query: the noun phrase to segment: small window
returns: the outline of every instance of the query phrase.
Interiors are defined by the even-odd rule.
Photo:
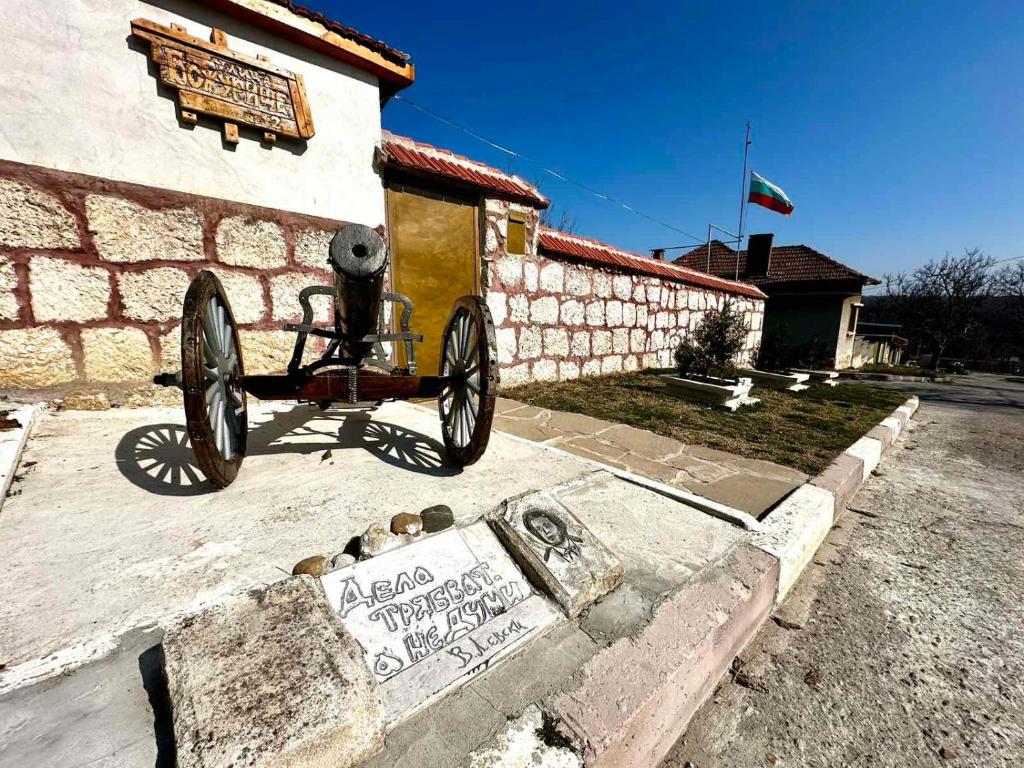
[[[507,227],[507,238],[506,240],[507,252],[511,254],[525,254],[526,236],[526,218],[524,214],[511,212],[509,215]]]

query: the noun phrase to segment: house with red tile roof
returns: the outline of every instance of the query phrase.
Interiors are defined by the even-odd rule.
[[[765,334],[778,334],[798,357],[813,352],[819,356],[827,349],[826,361],[837,368],[852,367],[861,359],[854,352],[863,287],[880,282],[806,245],[773,246],[766,240],[767,248],[751,259],[746,249],[737,251],[719,240],[712,240],[710,244],[698,246],[679,257],[672,263],[719,277],[738,279],[756,286],[767,295],[765,307]]]
[[[602,242],[540,225],[540,212],[550,204],[546,196],[525,179],[452,152],[385,131],[376,159],[385,181],[394,289],[413,299],[415,326],[429,338],[441,330],[454,297],[473,292],[484,295],[494,320],[503,387],[534,380],[551,380],[671,365],[673,351],[680,338],[698,325],[708,309],[732,301],[744,314],[748,329],[744,361],[759,342],[765,293],[757,286],[655,259]],[[423,371],[436,364],[434,349],[423,346],[416,354]]]

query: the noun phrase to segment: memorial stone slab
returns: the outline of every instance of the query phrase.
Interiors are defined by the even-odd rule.
[[[553,598],[570,618],[578,616],[586,606],[618,586],[624,575],[624,568],[620,560],[571,513],[549,493],[541,491],[524,494],[505,501],[489,517],[491,526],[523,570]]]
[[[528,640],[562,620],[558,610],[542,595],[536,592],[485,522],[458,529],[453,528],[324,575],[320,580],[329,603],[347,629],[363,647],[366,660],[380,686],[386,721],[392,726],[448,690],[469,680]]]

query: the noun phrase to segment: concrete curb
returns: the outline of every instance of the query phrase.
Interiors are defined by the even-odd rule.
[[[764,529],[751,535],[751,544],[779,558],[779,589],[774,604],[782,601],[803,570],[811,560],[830,529],[843,513],[847,504],[878,464],[885,450],[893,444],[919,406],[919,400],[915,395],[850,446],[820,474],[792,493],[763,519]]]
[[[568,686],[542,703],[542,708],[559,720],[588,768],[620,768],[657,765],[686,728],[693,714],[711,693],[731,663],[770,614],[778,584],[778,560],[755,548],[743,543],[731,551],[724,560],[678,590],[656,608],[652,621],[636,634],[619,639],[590,659],[575,673]]]
[[[7,430],[0,432],[0,510],[2,510],[6,497],[12,483],[23,451],[36,419],[44,406],[40,404],[18,406],[9,412],[8,417],[17,420],[21,426],[12,430]]]

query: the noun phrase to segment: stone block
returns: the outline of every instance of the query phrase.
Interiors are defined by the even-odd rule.
[[[512,287],[520,285],[523,281],[523,264],[521,259],[512,257],[505,257],[498,260],[496,264],[497,273],[501,284],[507,287]]]
[[[585,312],[586,320],[587,325],[594,326],[605,326],[605,313],[604,302],[600,301],[593,301],[587,304]]]
[[[8,259],[0,257],[0,320],[16,320],[19,316],[19,304],[15,292],[19,284],[18,276],[13,263]]]
[[[501,382],[501,388],[506,389],[530,381],[530,372],[528,362],[512,366],[502,367],[500,372]]]
[[[275,222],[241,216],[226,217],[218,223],[216,234],[217,260],[228,265],[265,269],[285,266],[287,262],[285,238],[280,226]]]
[[[519,358],[525,360],[530,360],[540,357],[542,349],[542,337],[540,328],[527,327],[520,330],[519,345]]]
[[[881,443],[882,451],[886,450],[892,443],[896,436],[897,432],[887,425],[883,424],[879,424],[872,428],[865,436],[876,439]]]
[[[333,613],[311,576],[299,576],[237,595],[185,619],[168,630],[162,642],[163,660],[173,715],[178,765],[184,768],[271,768],[299,768],[303,766],[354,766],[383,747],[384,723],[377,686],[363,659],[362,649]]]
[[[647,334],[643,329],[635,328],[630,331],[630,351],[637,353],[644,352],[646,348]]]
[[[648,321],[648,307],[641,305],[636,308],[637,315],[636,318],[636,325],[642,328],[646,328]]]
[[[592,340],[592,351],[595,356],[608,354],[612,352],[612,335],[610,331],[602,330],[593,331]]]
[[[540,272],[539,279],[540,289],[554,293],[562,293],[564,288],[564,269],[562,265],[556,262],[552,262],[543,267]]]
[[[590,338],[590,333],[586,331],[581,331],[572,333],[570,345],[572,355],[583,357],[589,356],[591,351]]]
[[[627,327],[632,327],[636,325],[637,317],[637,307],[633,304],[628,302],[623,304],[623,313],[622,324]]]
[[[856,494],[863,482],[863,460],[859,458],[842,452],[821,474],[809,481],[814,485],[832,493],[834,499],[833,520],[837,520],[842,514],[850,499]]]
[[[611,355],[604,358],[601,363],[601,374],[617,373],[622,371],[622,366],[623,360],[621,355]]]
[[[161,322],[181,317],[184,297],[190,283],[189,275],[181,269],[160,267],[139,272],[125,272],[118,276],[118,289],[121,297],[122,311],[125,316],[137,320]]]
[[[149,339],[142,330],[135,328],[90,328],[81,330],[81,339],[84,361],[84,374],[87,381],[108,383],[129,382],[149,379],[157,372]]]
[[[294,254],[296,263],[305,266],[320,269],[328,269],[329,244],[336,231],[317,228],[300,230],[295,235]]]
[[[44,328],[0,330],[0,389],[32,389],[59,385],[73,381],[76,377],[75,366],[70,349],[57,330]]]
[[[610,300],[606,302],[605,311],[606,325],[609,327],[617,327],[623,325],[623,316],[622,303],[617,300]]]
[[[558,366],[556,360],[546,359],[542,359],[533,363],[532,370],[532,377],[534,381],[542,382],[547,381],[556,381],[558,378]]]
[[[0,220],[0,247],[35,249],[71,249],[79,247],[80,241],[74,216],[63,206],[58,198],[14,179],[0,179],[0,208],[4,213]]]
[[[565,274],[565,292],[570,295],[577,296],[584,296],[590,294],[592,290],[592,281],[589,273],[585,268],[573,266],[568,268]]]
[[[620,354],[629,352],[629,331],[625,328],[616,328],[613,332],[613,351]]]
[[[286,274],[276,275],[270,278],[270,288],[273,319],[279,321],[300,321],[302,317],[302,309],[299,299],[299,292],[307,286],[323,284],[316,274],[291,272]],[[313,311],[313,322],[323,324],[330,322],[333,304],[331,296],[315,295],[309,298]]]
[[[593,276],[593,291],[596,296],[600,298],[610,298],[612,295],[612,281],[610,276],[602,272],[595,272]]]
[[[516,294],[509,297],[508,301],[509,305],[509,319],[513,322],[524,323],[529,321],[529,298],[524,294]]]
[[[124,199],[100,195],[91,195],[86,198],[86,209],[89,229],[92,234],[94,244],[101,258],[110,261],[132,263],[155,260],[196,261],[205,259],[201,215],[190,207],[154,210]]]
[[[508,317],[508,307],[506,295],[503,293],[492,291],[488,291],[486,297],[486,301],[492,317],[495,326],[499,326],[503,324]]]
[[[330,606],[362,648],[365,662],[379,685],[387,724],[402,720],[455,686],[462,685],[537,634],[552,626],[560,618],[552,605],[532,587],[486,525],[480,522],[462,529],[452,528],[324,575],[320,580]]]
[[[639,358],[635,355],[626,355],[623,360],[623,370],[628,372],[637,371],[639,368]]]
[[[569,340],[568,333],[565,329],[559,328],[547,328],[543,330],[544,354],[556,357],[567,356],[569,353]]]
[[[763,519],[764,529],[751,535],[750,543],[779,559],[779,583],[776,604],[782,601],[799,576],[810,562],[832,527],[834,518],[835,499],[831,492],[814,484],[806,484],[797,488]]]
[[[563,381],[572,380],[580,377],[580,365],[574,361],[559,361],[559,379]]]
[[[863,464],[862,481],[866,479],[879,463],[883,449],[882,444],[879,440],[872,437],[865,436],[859,439],[844,451],[845,454],[852,456],[861,460]]]
[[[239,335],[241,340],[243,363],[247,374],[258,374],[283,373],[286,369],[294,348],[295,334],[281,331],[259,331],[247,330]],[[307,362],[316,355],[310,344],[307,345],[303,362]]]
[[[514,361],[517,356],[517,350],[516,331],[512,328],[499,328],[496,332],[496,338],[499,364],[505,365]]]
[[[593,376],[601,374],[601,365],[600,360],[592,358],[584,361],[581,371],[581,376]]]
[[[560,313],[561,321],[563,325],[576,326],[582,325],[585,320],[585,308],[583,303],[574,299],[570,299],[562,302]]]
[[[523,267],[524,271],[524,286],[528,292],[533,292],[537,291],[538,287],[539,272],[538,267],[534,262],[526,262]]]
[[[256,323],[262,321],[268,313],[262,284],[257,276],[216,267],[211,270],[220,281],[228,300],[237,323],[241,324]]]
[[[33,313],[36,321],[68,321],[81,322],[107,318],[111,288],[109,272],[101,267],[88,267],[55,258],[35,257],[29,263],[29,283]]]
[[[552,296],[532,300],[530,307],[530,321],[534,323],[552,325],[558,323],[559,311],[558,299]]]
[[[618,275],[613,278],[613,292],[616,297],[622,300],[630,300],[632,292],[632,278],[627,275]]]
[[[568,617],[575,618],[589,605],[618,586],[624,575],[623,564],[575,516],[547,492],[530,492],[507,500],[487,516],[490,525],[528,577],[559,604]]]

